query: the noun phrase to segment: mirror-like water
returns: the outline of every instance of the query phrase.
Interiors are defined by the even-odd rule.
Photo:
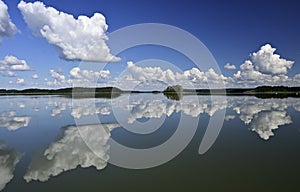
[[[112,99],[76,99],[54,96],[44,96],[34,97],[28,96],[0,97],[0,191],[63,191],[70,190],[75,191],[90,190],[118,191],[122,190],[141,191],[186,191],[215,190],[230,191],[241,190],[246,191],[261,190],[270,191],[296,189],[298,185],[300,138],[299,128],[300,118],[300,99],[295,98],[275,99],[261,99],[254,97],[226,97],[216,96],[213,103],[210,96],[185,96],[180,100],[171,100],[160,94],[135,94],[125,95]],[[168,141],[174,134],[183,116],[190,119],[184,123],[184,129],[188,130],[197,122],[196,131],[187,147],[172,160],[154,168],[137,170],[121,168],[110,163],[114,146],[111,142],[112,139],[129,148],[133,148],[142,150],[154,147]],[[211,143],[209,150],[200,156],[198,151],[205,134],[210,119],[219,112],[226,110],[220,133]],[[148,156],[128,158],[138,162],[147,161]],[[126,151],[122,151],[122,156],[127,155]]]

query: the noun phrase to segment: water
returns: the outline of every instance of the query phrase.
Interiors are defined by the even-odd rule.
[[[40,96],[36,97],[28,96],[0,97],[0,191],[80,191],[88,189],[94,191],[118,191],[122,190],[135,191],[235,191],[239,190],[248,191],[271,191],[294,190],[298,188],[298,179],[300,168],[300,135],[299,131],[300,117],[300,99],[295,98],[275,99],[261,99],[254,97],[230,97],[214,96],[213,100],[208,96],[185,96],[180,100],[171,100],[160,94],[135,94],[125,95],[112,99],[74,99],[56,96]],[[153,159],[161,159],[170,153],[174,151],[177,156],[164,164],[147,169],[127,169],[114,165],[120,161],[135,165],[144,166],[147,162],[151,164]],[[157,157],[146,149],[152,149],[171,140],[175,141],[161,156]],[[225,113],[224,122],[219,131],[217,127],[211,127],[209,139],[207,128],[210,120]],[[113,140],[127,149],[135,149],[146,152],[140,156],[131,155],[130,150],[118,150]],[[208,141],[207,150],[203,154],[199,154],[199,146],[203,145],[203,141]],[[180,129],[180,122],[185,122]],[[223,122],[222,117],[216,120]],[[183,146],[183,151],[177,149]],[[180,136],[174,139],[175,134]]]

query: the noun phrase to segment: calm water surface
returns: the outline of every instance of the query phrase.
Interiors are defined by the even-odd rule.
[[[98,191],[215,191],[268,191],[299,190],[300,158],[300,99],[293,98],[279,99],[261,99],[253,97],[215,97],[213,105],[209,96],[184,96],[180,101],[171,100],[160,94],[136,94],[129,97],[125,95],[112,99],[74,99],[56,96],[44,96],[34,97],[28,96],[0,97],[0,191],[81,191],[85,190]],[[182,116],[199,121],[196,132],[192,140],[180,154],[170,161],[162,165],[148,169],[125,169],[109,163],[110,157],[110,140],[113,139],[124,146],[141,149],[151,148],[167,141],[174,134]],[[200,155],[198,151],[210,118],[221,111],[226,112],[223,125],[218,136],[213,144],[206,153]],[[97,155],[85,144],[96,141]],[[149,122],[152,127],[142,125]],[[82,140],[83,134],[88,141]],[[186,130],[191,126],[186,123]],[[145,134],[138,134],[141,130]],[[137,160],[143,161],[143,157]]]

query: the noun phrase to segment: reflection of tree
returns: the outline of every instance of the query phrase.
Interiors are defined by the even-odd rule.
[[[169,99],[175,100],[179,100],[182,99],[183,95],[183,90],[182,86],[178,85],[174,85],[176,86],[168,86],[163,92],[164,95]]]
[[[15,149],[7,148],[1,140],[0,143],[0,191],[4,189],[7,183],[8,183],[12,180],[13,176],[13,173],[16,165],[19,161],[19,157],[17,152]]]
[[[99,125],[95,125],[71,126],[64,128],[63,137],[59,139],[53,143],[45,150],[43,154],[34,159],[29,168],[24,178],[28,182],[32,180],[46,181],[52,176],[56,176],[62,173],[62,172],[74,169],[80,166],[84,168],[93,166],[99,170],[105,168],[107,163],[108,158],[107,151],[108,149],[107,142],[110,137],[110,131],[115,128],[121,126],[118,124],[103,124]],[[87,146],[85,142],[92,143],[97,150],[97,155]],[[90,140],[84,141],[81,136],[83,135]]]
[[[175,100],[181,100],[183,96],[182,92],[164,92],[164,94],[168,99]]]

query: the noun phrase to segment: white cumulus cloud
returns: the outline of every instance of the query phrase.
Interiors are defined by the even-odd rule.
[[[294,63],[294,61],[291,61],[281,58],[279,54],[275,54],[276,48],[272,48],[270,44],[265,44],[267,45],[262,46],[258,52],[252,54],[251,57],[252,61],[254,64],[256,69],[261,72],[269,74],[287,74],[288,70],[289,68],[290,70]]]
[[[223,67],[226,69],[231,70],[235,70],[236,68],[236,66],[229,63],[228,63]]]
[[[35,79],[39,79],[39,75],[37,74],[35,74],[31,76],[33,77],[31,78]]]
[[[39,35],[46,39],[48,43],[58,47],[60,51],[60,55],[63,59],[70,60],[95,61],[100,62],[115,62],[121,59],[111,54],[109,48],[106,43],[108,39],[106,33],[108,26],[106,23],[105,17],[100,13],[96,13],[90,18],[86,16],[79,16],[76,20],[72,15],[61,12],[52,7],[47,7],[41,2],[28,3],[21,1],[18,6],[27,24],[34,34]]]
[[[231,78],[226,77],[221,74],[217,74],[212,68],[205,72],[200,70],[196,68],[193,68],[189,70],[178,72],[174,72],[170,69],[165,70],[158,66],[156,67],[145,67],[139,66],[135,64],[130,60],[127,65],[126,73],[118,78],[116,82],[117,86],[121,87],[134,88],[142,84],[146,86],[151,86],[151,84],[157,84],[158,81],[161,84],[155,88],[162,89],[166,88],[166,86],[171,85],[179,84],[186,88],[201,87],[208,87],[208,83],[211,85],[217,85],[223,82],[225,84],[229,81],[231,81]]]
[[[1,0],[0,1],[0,44],[3,37],[8,37],[13,35],[17,30],[16,26],[12,22],[8,13],[8,8],[6,4]]]
[[[25,84],[25,79],[21,78],[18,78],[16,82],[18,84]]]
[[[4,60],[0,60],[0,71],[2,68],[2,71],[6,70],[17,71],[26,71],[31,70],[29,66],[25,60],[19,59],[16,57],[11,55],[4,57]]]
[[[260,48],[260,50],[252,54],[250,60],[246,60],[243,64],[240,65],[240,70],[236,72],[233,76],[234,82],[233,86],[247,86],[270,85],[296,85],[297,76],[294,78],[289,77],[287,74],[289,69],[291,69],[295,61],[291,61],[281,58],[280,55],[273,53],[277,50],[274,48],[272,48],[270,44],[266,44]]]

